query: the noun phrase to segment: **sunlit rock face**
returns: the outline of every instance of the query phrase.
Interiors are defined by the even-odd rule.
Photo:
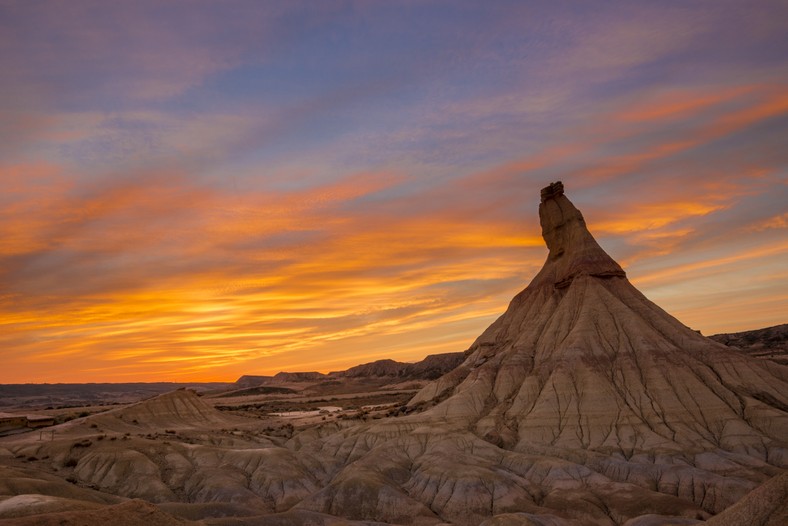
[[[44,457],[76,479],[77,485],[10,470],[2,495],[30,493],[68,500],[71,515],[96,514],[96,506],[118,505],[108,494],[154,501],[162,512],[208,524],[412,524],[416,525],[659,526],[700,523],[715,515],[718,524],[749,526],[748,516],[785,517],[785,479],[788,467],[788,369],[773,362],[749,357],[699,335],[653,304],[629,283],[622,268],[598,245],[559,182],[543,189],[538,213],[549,254],[542,270],[512,301],[506,312],[473,343],[460,366],[427,385],[409,403],[410,415],[362,423],[334,422],[302,431],[288,440],[263,436],[260,423],[220,413],[189,392],[180,392],[69,424],[50,443],[18,440],[5,446],[13,455]],[[96,441],[82,448],[93,427],[132,438]],[[169,426],[167,441],[147,439],[143,433]],[[6,507],[23,516],[18,503],[12,500]],[[46,510],[62,501],[49,498]],[[242,430],[221,434],[219,427]]]

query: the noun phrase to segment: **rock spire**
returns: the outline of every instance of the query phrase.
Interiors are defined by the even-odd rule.
[[[558,288],[567,287],[576,276],[587,275],[598,277],[625,277],[625,272],[598,244],[588,230],[582,214],[569,200],[564,194],[563,184],[559,181],[541,190],[541,202],[539,206],[539,214],[543,237],[549,250],[549,256],[544,267],[534,280],[534,283],[551,282]]]

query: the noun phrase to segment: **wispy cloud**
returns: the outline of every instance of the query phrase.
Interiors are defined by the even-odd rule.
[[[377,217],[373,210],[348,216],[344,209],[389,187],[398,180],[386,174],[358,174],[323,188],[240,196],[215,189],[194,187],[177,176],[135,178],[74,197],[64,192],[37,212],[48,219],[30,226],[27,235],[3,253],[3,279],[4,341],[16,340],[22,334],[38,334],[43,344],[14,345],[39,369],[71,355],[89,356],[94,360],[111,364],[133,361],[142,372],[152,363],[178,363],[190,357],[214,372],[225,361],[240,367],[241,362],[371,334],[398,334],[434,322],[479,317],[478,308],[489,295],[499,292],[494,282],[510,278],[513,263],[495,259],[500,251],[508,252],[521,241],[505,229],[462,228],[462,224],[433,217],[383,224],[392,218]],[[475,261],[484,271],[455,262],[452,254]],[[459,284],[491,283],[486,292]],[[459,314],[475,300],[482,300],[471,313]]]
[[[224,379],[285,369],[336,369],[377,358],[419,359],[426,353],[463,350],[537,271],[546,256],[536,215],[539,187],[561,178],[596,236],[647,295],[703,332],[752,328],[777,321],[786,304],[785,246],[786,157],[783,132],[788,118],[781,5],[765,2],[762,9],[712,9],[698,3],[655,7],[626,3],[508,5],[417,3],[404,10],[378,3],[262,4],[238,0],[218,7],[211,2],[110,4],[12,3],[0,22],[3,99],[0,104],[0,338],[6,365],[1,381],[144,379]]]

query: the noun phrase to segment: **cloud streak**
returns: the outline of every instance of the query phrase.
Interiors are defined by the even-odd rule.
[[[7,364],[0,381],[231,380],[240,375],[302,369],[335,370],[378,358],[419,359],[428,353],[464,350],[539,269],[546,255],[536,214],[539,187],[561,178],[594,234],[645,294],[705,334],[782,323],[788,294],[784,261],[788,104],[783,57],[772,51],[781,34],[767,17],[732,18],[694,3],[660,11],[630,4],[583,9],[562,5],[481,6],[469,3],[448,17],[439,3],[413,5],[413,14],[394,13],[379,4],[326,3],[323,9],[238,2],[218,11],[211,3],[154,11],[154,3],[131,6],[14,4],[2,23],[5,102],[0,102],[0,154],[0,343]]]

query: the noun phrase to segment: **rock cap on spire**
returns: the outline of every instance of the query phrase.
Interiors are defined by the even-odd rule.
[[[554,198],[564,195],[564,187],[562,181],[558,181],[550,184],[546,187],[541,190],[541,202],[544,203],[548,200]]]

